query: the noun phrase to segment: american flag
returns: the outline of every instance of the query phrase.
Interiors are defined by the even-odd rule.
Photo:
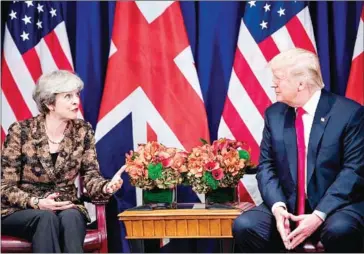
[[[32,92],[37,80],[42,73],[48,72],[59,69],[73,70],[73,66],[72,59],[65,23],[62,17],[62,9],[59,2],[14,1],[10,7],[5,27],[1,77],[2,85],[1,95],[2,113],[1,140],[4,140],[8,128],[13,122],[26,119],[39,113],[35,103],[32,98]]]
[[[241,22],[237,47],[226,100],[218,132],[218,137],[227,137],[248,142],[252,149],[252,160],[257,164],[259,156],[259,145],[261,141],[264,124],[264,110],[276,101],[274,91],[271,87],[271,73],[267,66],[268,62],[277,54],[291,48],[297,47],[316,52],[314,35],[309,11],[304,2],[294,1],[279,2],[249,1],[246,6],[245,12]],[[262,201],[254,175],[252,176],[244,176],[239,184],[241,201],[249,201],[259,205]]]

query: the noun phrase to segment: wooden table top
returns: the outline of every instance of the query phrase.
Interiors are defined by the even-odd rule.
[[[203,217],[207,219],[210,218],[215,218],[219,217],[224,218],[235,218],[242,213],[239,209],[164,209],[162,210],[150,210],[146,211],[136,210],[128,210],[121,213],[118,216],[120,220],[133,220],[154,219],[159,219],[175,218],[182,219],[186,218],[191,219],[197,219]]]
[[[126,229],[126,239],[133,239],[180,238],[232,238],[232,226],[234,219],[244,212],[255,206],[249,203],[242,203],[235,209],[228,209],[224,208],[218,209],[208,209],[202,208],[198,205],[194,205],[195,208],[181,209],[166,209],[144,210],[127,210],[119,214],[118,217],[125,225]]]

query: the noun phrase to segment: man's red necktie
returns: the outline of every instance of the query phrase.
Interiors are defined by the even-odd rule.
[[[305,213],[305,177],[305,164],[306,152],[304,138],[304,127],[302,117],[306,112],[303,108],[299,107],[300,108],[297,108],[295,124],[297,140],[297,155],[298,155],[297,159],[298,163],[297,168],[297,215],[300,215]]]

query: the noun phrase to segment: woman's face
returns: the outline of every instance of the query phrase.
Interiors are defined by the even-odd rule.
[[[78,113],[80,101],[80,91],[78,90],[74,90],[69,92],[60,93],[56,95],[55,105],[53,107],[53,111],[59,118],[67,120],[72,119],[76,119]]]

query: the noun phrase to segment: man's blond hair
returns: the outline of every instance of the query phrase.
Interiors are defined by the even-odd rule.
[[[269,63],[269,67],[273,70],[277,70],[277,69],[286,71],[291,77],[300,79],[307,82],[308,84],[322,88],[324,87],[320,67],[319,60],[316,54],[301,48],[294,48],[289,50],[282,52],[274,57]]]

